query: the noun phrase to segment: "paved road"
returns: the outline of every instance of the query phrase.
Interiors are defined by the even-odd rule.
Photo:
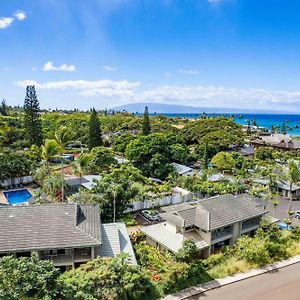
[[[278,198],[279,202],[278,206],[277,206],[275,214],[277,219],[278,218],[282,220],[281,221],[289,217],[288,216],[287,210],[288,211],[289,200],[285,198],[280,198],[282,197]],[[300,210],[300,201],[296,201],[294,200],[292,204],[292,209],[293,211]],[[270,212],[270,215],[273,216],[274,214],[273,206],[271,202],[269,202],[267,206],[267,208]],[[298,219],[293,218],[293,225],[296,226],[300,227],[300,220]]]
[[[192,297],[188,298],[190,300],[288,300],[300,300],[300,263],[298,263],[275,272],[262,275],[226,286]]]

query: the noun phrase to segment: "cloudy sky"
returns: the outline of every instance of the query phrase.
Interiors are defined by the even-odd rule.
[[[5,98],[9,105],[23,104],[25,88],[26,84],[35,84],[42,108],[73,108],[88,109],[93,106],[97,108],[104,108],[136,102],[154,102],[205,107],[223,107],[265,109],[300,112],[300,1],[294,0],[87,0],[0,0],[0,98]]]

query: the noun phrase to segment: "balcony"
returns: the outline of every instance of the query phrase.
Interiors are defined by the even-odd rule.
[[[258,217],[256,218],[254,218],[243,222],[242,225],[242,233],[244,233],[248,231],[254,230],[258,228],[260,223],[260,218]]]
[[[224,239],[228,239],[232,237],[232,227],[230,226],[226,226],[226,227],[218,229],[212,232],[211,240],[214,242],[219,241]]]
[[[49,260],[53,261],[54,265],[70,265],[75,262],[84,262],[92,259],[91,250],[91,248],[86,248],[82,249],[64,249],[56,250],[44,251],[40,252],[40,259],[45,260]]]

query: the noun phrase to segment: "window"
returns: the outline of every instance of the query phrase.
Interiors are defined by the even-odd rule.
[[[213,231],[212,234],[212,240],[218,239],[226,236],[231,234],[232,232],[232,226],[230,225],[222,228],[219,228]]]

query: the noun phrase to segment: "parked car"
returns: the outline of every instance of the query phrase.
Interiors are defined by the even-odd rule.
[[[146,218],[151,221],[160,221],[161,219],[159,215],[159,212],[155,210],[142,210],[141,214]]]
[[[294,218],[300,219],[300,211],[295,211],[293,217],[294,215]]]
[[[292,226],[285,223],[279,223],[278,226],[279,229],[282,230],[292,230]]]

